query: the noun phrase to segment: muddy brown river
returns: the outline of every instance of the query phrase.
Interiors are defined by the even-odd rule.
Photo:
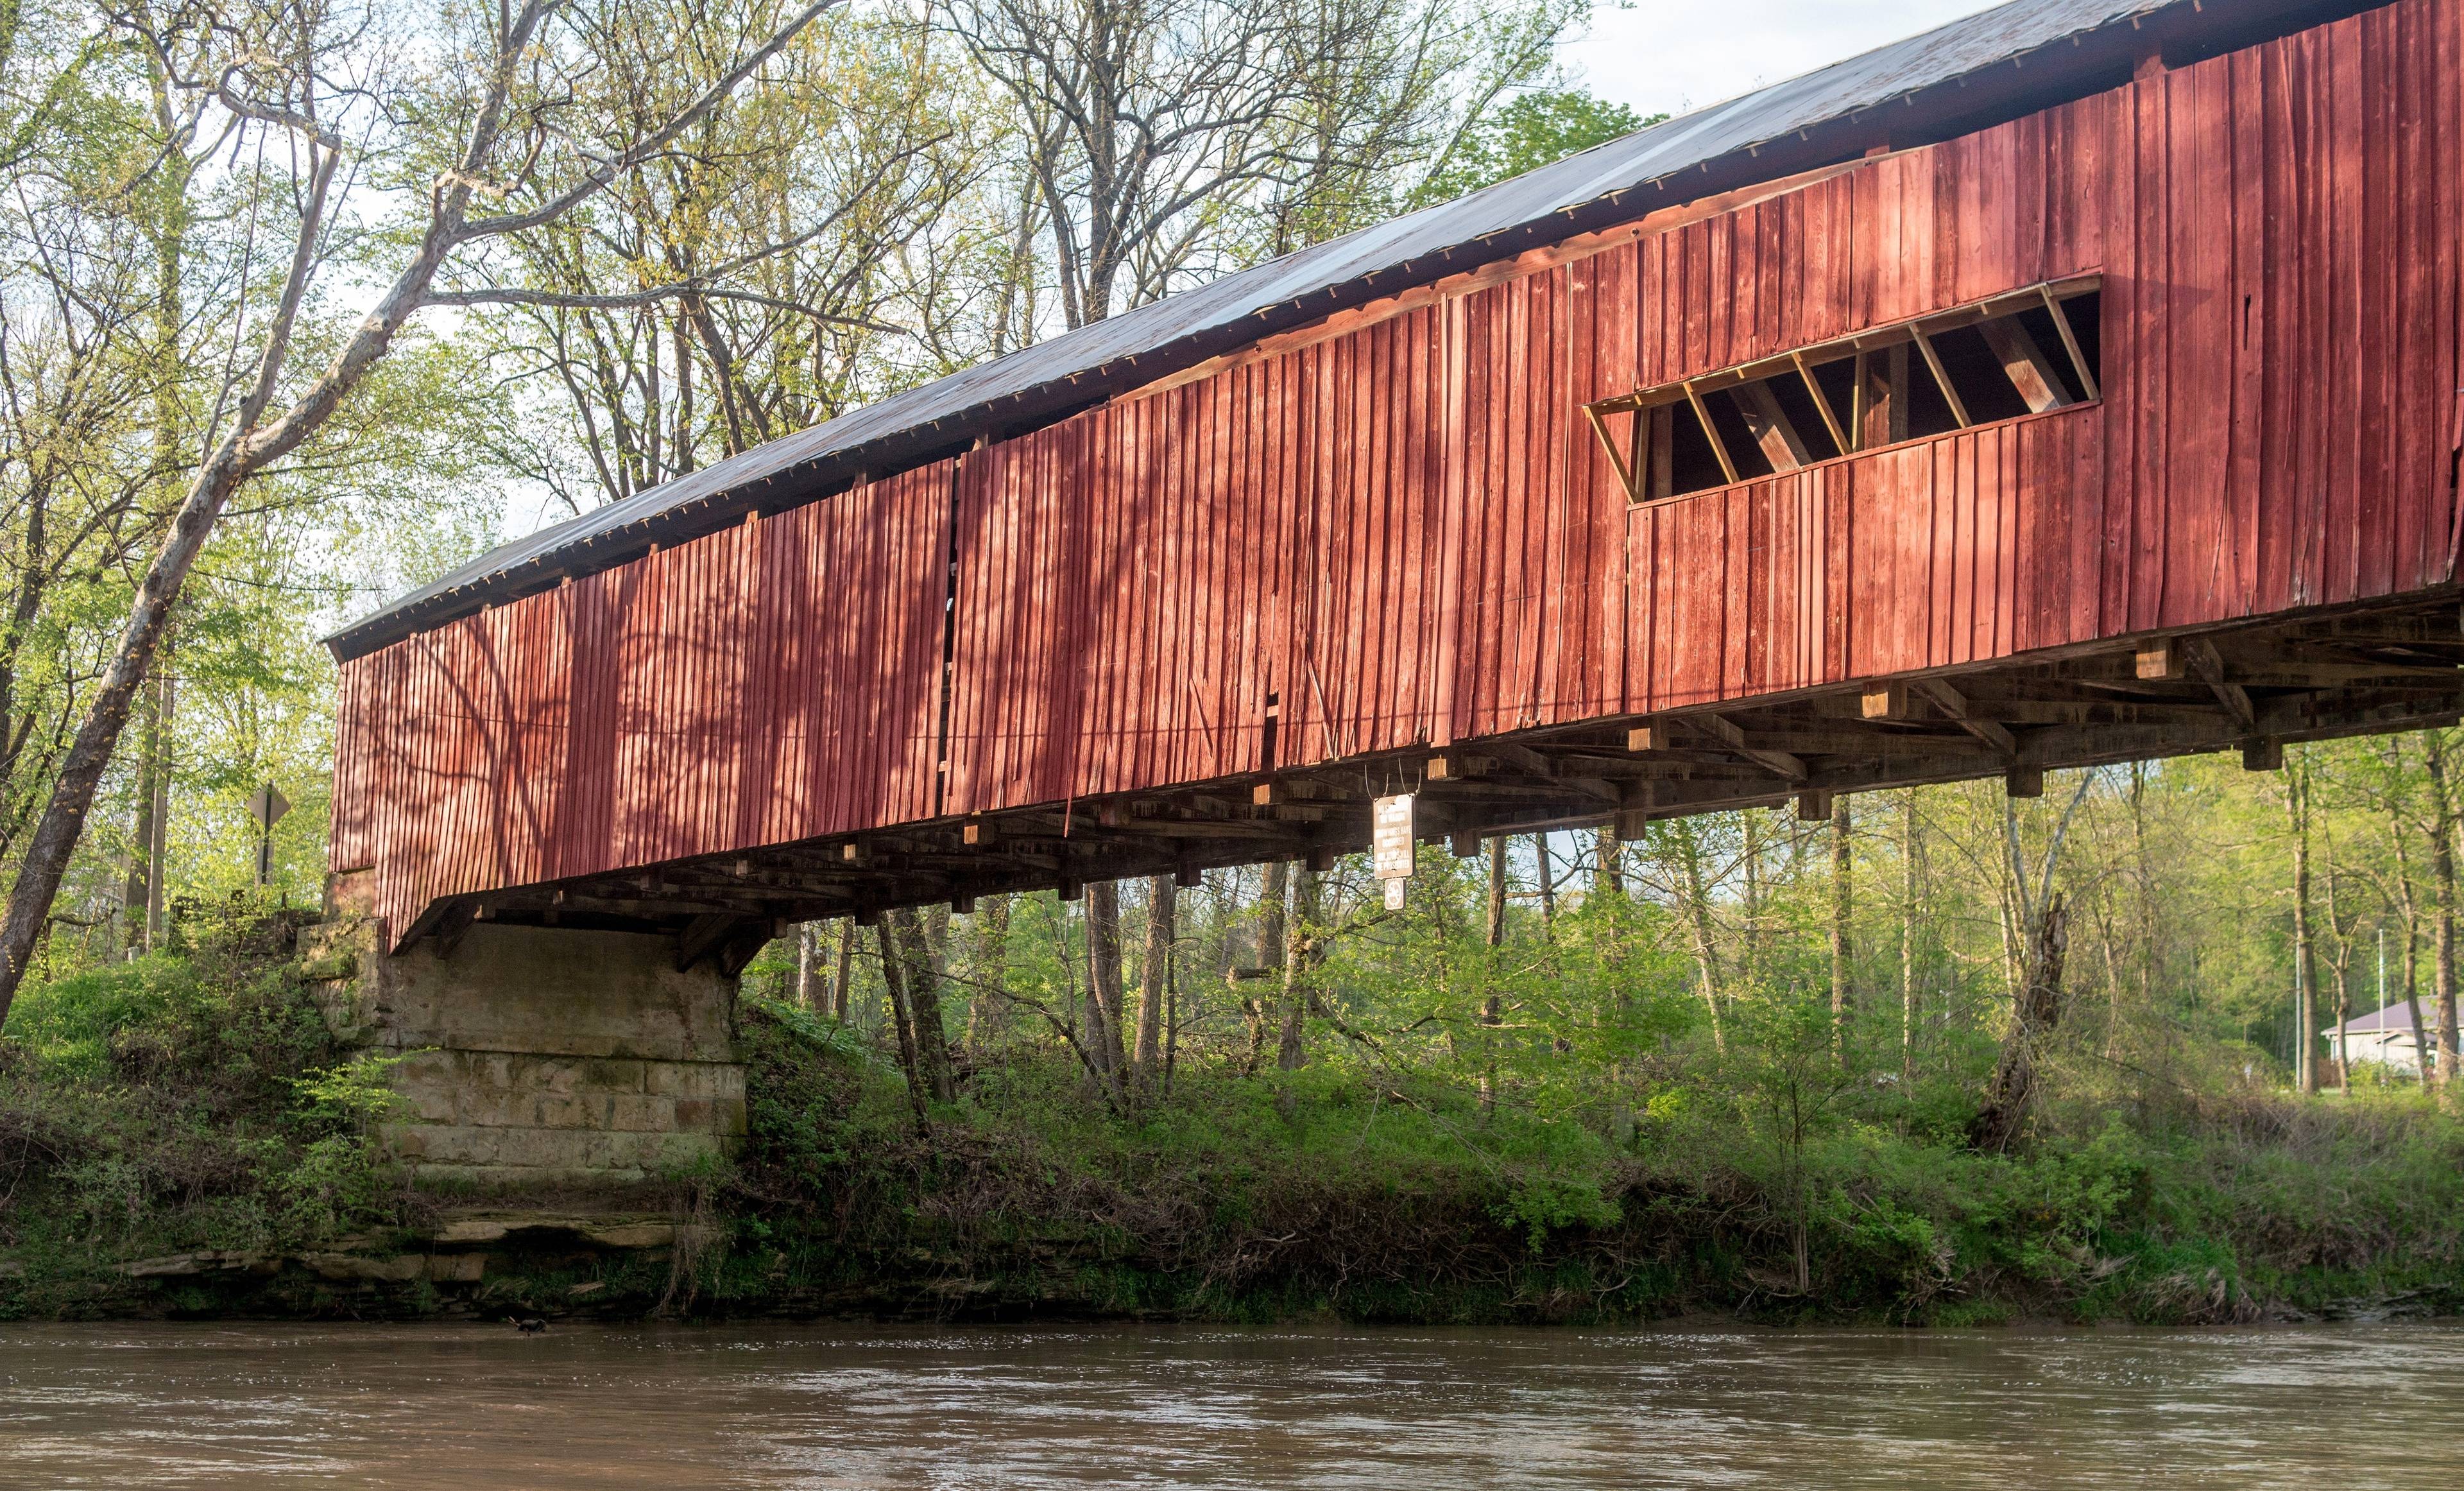
[[[2464,1327],[2431,1325],[2183,1331],[1749,1331],[1715,1325],[1630,1332],[1154,1328],[559,1327],[526,1337],[506,1326],[0,1326],[0,1483],[10,1487],[744,1488],[1197,1486],[1426,1487],[1847,1486],[2039,1488],[2056,1486],[2454,1487],[2464,1476]]]

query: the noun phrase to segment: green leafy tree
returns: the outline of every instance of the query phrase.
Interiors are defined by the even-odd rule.
[[[1663,121],[1667,115],[1642,116],[1622,104],[1597,98],[1579,88],[1531,90],[1507,99],[1466,129],[1456,147],[1415,193],[1414,206],[1448,201],[1535,169]]]

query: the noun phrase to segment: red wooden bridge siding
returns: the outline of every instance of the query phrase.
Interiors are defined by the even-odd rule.
[[[2451,576],[2464,181],[2464,0],[2409,0],[1941,145],[1880,159],[1780,195],[1090,412],[940,466],[671,550],[346,664],[334,862],[375,865],[397,930],[436,896],[926,817],[1164,786],[1261,768],[1275,698],[1275,766],[1984,659],[2068,642],[2420,590]],[[1965,432],[1630,512],[1577,410],[1584,403],[2085,271],[2103,274],[2101,403]],[[957,565],[946,791],[933,799],[944,574],[954,523]]]
[[[941,462],[531,596],[374,653],[342,668],[332,861],[338,869],[374,867],[378,908],[400,936],[435,898],[932,816],[944,596],[932,580],[946,566],[953,463]]]
[[[2456,374],[2459,92],[2457,7],[2420,0],[2174,72],[1942,145],[1902,154],[1777,197],[1137,401],[1111,406],[1017,443],[1041,463],[1032,493],[974,483],[960,524],[961,594],[949,810],[972,812],[1219,775],[1207,732],[1239,735],[1229,759],[1255,766],[1263,697],[1279,693],[1284,764],[1971,661],[2061,643],[2416,590],[2447,578],[2453,529],[2446,476]],[[2104,274],[2103,404],[2020,419],[1629,513],[1574,406],[2079,272]],[[1089,587],[1041,643],[969,600],[1017,564],[1004,501],[1058,518],[1032,563]],[[1177,621],[1238,595],[1237,632]],[[1138,467],[1113,454],[1125,438],[1155,454]],[[1288,595],[1284,611],[1256,615],[1257,597]]]

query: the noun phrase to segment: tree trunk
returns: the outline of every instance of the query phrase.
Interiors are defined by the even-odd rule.
[[[1710,922],[1708,892],[1702,871],[1700,847],[1691,820],[1681,819],[1669,829],[1678,846],[1684,911],[1701,986],[1710,1020],[1715,1051],[1725,1053],[1725,1037],[1717,951]]]
[[[2154,1008],[2156,976],[2161,961],[2157,899],[2153,867],[2148,849],[2145,817],[2146,763],[2132,764],[2130,797],[2132,817],[2133,879],[2137,891],[2141,943],[2133,1014],[2145,1019]],[[2158,1026],[2167,1035],[2168,1054],[2170,1023]],[[2119,1037],[2119,1029],[2108,1036],[2109,1044]],[[2127,1023],[2118,1015],[2117,1027]]]
[[[1090,1052],[1105,1082],[1117,1091],[1125,1075],[1126,1057],[1121,1021],[1123,974],[1117,882],[1106,880],[1089,883],[1085,888],[1089,990],[1087,1011],[1087,1035]]]
[[[137,785],[138,803],[131,865],[123,899],[128,946],[148,953],[162,946],[165,938],[165,874],[168,805],[167,735],[174,698],[165,653],[149,688],[142,693],[143,727]]]
[[[857,939],[857,927],[853,917],[843,919],[832,992],[832,1017],[844,1025],[849,1015],[854,950]]]
[[[926,1088],[936,1102],[955,1102],[955,1083],[945,1025],[939,998],[940,972],[935,964],[923,922],[913,908],[904,908],[887,914],[884,921],[893,927],[905,966],[903,980],[917,1070]]]
[[[2012,1021],[1985,1101],[1970,1126],[1970,1143],[1979,1151],[2006,1151],[2022,1127],[2034,1091],[2040,1042],[2057,1026],[2061,1013],[2062,982],[2067,945],[2066,921],[2062,896],[2057,892],[2047,897],[2044,909],[2029,935],[2023,976],[2014,995]]]
[[[1320,877],[1305,863],[1293,877],[1293,902],[1284,964],[1283,1019],[1277,1067],[1287,1071],[1299,1068],[1305,1061],[1304,1033],[1319,928]]]
[[[1006,894],[983,898],[977,912],[977,945],[972,976],[974,987],[970,992],[966,1040],[971,1049],[979,1048],[989,1038],[991,1021],[1007,1015],[1002,994],[1006,988],[1007,951],[1012,899]]]
[[[1622,869],[1622,849],[1614,820],[1596,831],[1595,840],[1598,887],[1612,896],[1622,897],[1624,892]]]
[[[1903,1087],[1913,1081],[1913,1048],[1917,1011],[1916,966],[1918,823],[1914,792],[1903,789],[1901,794],[1902,812],[1902,858],[1900,968],[1903,1022],[1902,1035],[1902,1079]]]
[[[1267,969],[1281,969],[1287,955],[1287,933],[1290,865],[1286,861],[1270,861],[1263,871],[1255,951],[1256,969],[1262,978]],[[1265,998],[1244,998],[1243,1007],[1247,1029],[1247,1048],[1243,1073],[1254,1073],[1262,1060],[1268,1023],[1268,1011]]]
[[[1848,799],[1844,795],[1835,797],[1832,819],[1832,901],[1830,924],[1831,1003],[1835,1045],[1843,1060],[1847,1057],[1847,1029],[1852,1005],[1850,920],[1853,908],[1853,884],[1852,828]]]
[[[2454,848],[2458,818],[2447,780],[2444,731],[2428,735],[2425,761],[2432,792],[2437,824],[2431,851],[2435,900],[2433,928],[2433,990],[2435,997],[2435,1080],[2445,1102],[2451,1100],[2456,1088],[2458,1048],[2456,969],[2456,857]]]
[[[1503,946],[1507,894],[1507,861],[1508,839],[1502,835],[1488,839],[1485,939],[1485,946],[1493,948]]]
[[[2432,1083],[2432,1044],[2422,1012],[2419,984],[2420,911],[2418,891],[2408,848],[2405,816],[2391,796],[2388,802],[2389,833],[2395,855],[2404,930],[2404,1001],[2415,1049],[2418,1078],[2426,1090]],[[2390,766],[2396,765],[2396,751],[2389,749]]]
[[[1151,877],[1148,888],[1148,920],[1133,1062],[1134,1079],[1141,1092],[1152,1093],[1158,1083],[1163,1034],[1163,1014],[1177,934],[1177,884],[1172,874]]]
[[[2287,782],[2287,812],[2293,838],[2293,875],[2296,1005],[2296,1075],[2299,1090],[2307,1096],[2318,1093],[2320,1083],[2315,1060],[2317,1037],[2315,1027],[2316,970],[2310,917],[2310,886],[2306,789],[2306,763],[2297,763]]]
[[[797,926],[797,958],[794,973],[793,1003],[814,1013],[822,1013],[828,1000],[822,971],[821,923],[805,922]]]
[[[1556,911],[1553,857],[1547,833],[1532,835],[1538,878],[1538,886],[1544,936],[1552,936]]]
[[[927,1116],[927,1086],[921,1069],[902,976],[903,951],[895,946],[894,934],[888,916],[876,924],[876,938],[885,987],[894,1027],[901,1066],[910,1095],[914,1123],[919,1136],[930,1137]]]
[[[1484,1028],[1480,1040],[1482,1067],[1478,1080],[1478,1105],[1484,1120],[1494,1112],[1496,1079],[1495,1036],[1488,1029],[1502,1024],[1502,1000],[1493,984],[1498,973],[1493,964],[1485,974],[1491,986],[1479,1010],[1477,1023]],[[1500,835],[1488,839],[1485,946],[1493,949],[1503,946],[1507,889],[1507,837]]]
[[[1743,881],[1742,924],[1738,955],[1743,989],[1752,991],[1760,966],[1763,902],[1764,819],[1760,809],[1749,808],[1740,811]]]

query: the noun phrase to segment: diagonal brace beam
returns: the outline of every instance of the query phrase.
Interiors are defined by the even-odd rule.
[[[1940,679],[1915,679],[1910,687],[1929,700],[1949,719],[1969,734],[2003,755],[2007,760],[2016,761],[2019,744],[2005,726],[1980,715],[1970,701],[1950,684]]]

